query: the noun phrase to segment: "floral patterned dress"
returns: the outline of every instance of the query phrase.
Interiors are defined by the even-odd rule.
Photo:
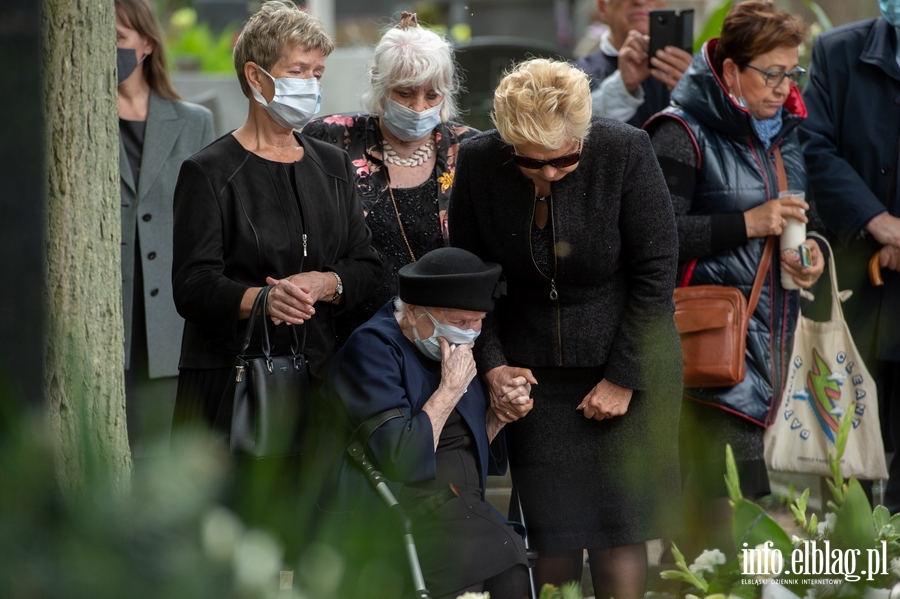
[[[435,128],[436,160],[433,176],[417,187],[393,189],[396,211],[388,188],[388,169],[383,160],[382,137],[378,116],[366,114],[330,116],[310,121],[303,129],[303,133],[346,150],[356,169],[356,183],[366,216],[366,222],[373,234],[373,245],[384,264],[384,274],[375,291],[359,307],[335,317],[338,341],[341,346],[351,332],[370,318],[398,291],[398,270],[414,260],[409,251],[417,259],[432,249],[449,245],[447,218],[459,142],[476,134],[477,130],[452,122],[441,123]],[[398,222],[398,212],[402,227]]]

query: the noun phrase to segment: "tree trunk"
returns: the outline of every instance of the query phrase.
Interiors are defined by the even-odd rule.
[[[42,11],[47,207],[47,311],[46,382],[51,433],[56,448],[58,477],[64,492],[73,493],[94,477],[111,480],[118,489],[126,489],[130,478],[131,458],[127,436],[123,375],[124,361],[121,301],[119,163],[115,60],[115,9],[112,0],[42,0]]]

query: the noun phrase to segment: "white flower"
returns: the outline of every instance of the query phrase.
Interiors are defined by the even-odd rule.
[[[712,550],[704,550],[689,567],[690,571],[698,576],[704,572],[714,573],[716,566],[725,564],[726,559],[724,554],[716,548]]]
[[[478,593],[468,592],[466,593],[457,597],[457,599],[490,599],[490,593]]]
[[[837,518],[836,514],[830,512],[825,514],[825,522],[819,522],[817,527],[817,531],[820,536],[824,535],[828,533],[833,532]]]
[[[796,535],[792,535],[791,538],[791,543],[794,547],[801,546],[803,543],[803,539]]]
[[[274,588],[277,584],[277,577],[282,565],[282,549],[274,538],[269,534],[260,530],[254,529],[249,531],[244,535],[233,556],[233,566],[236,572],[237,579],[242,586],[250,588]]]
[[[244,526],[236,516],[226,509],[220,507],[214,509],[205,515],[202,524],[202,535],[203,545],[207,553],[220,560],[227,561],[231,559],[244,533]]]
[[[891,565],[891,572],[896,578],[900,578],[900,558],[893,558],[890,563]]]

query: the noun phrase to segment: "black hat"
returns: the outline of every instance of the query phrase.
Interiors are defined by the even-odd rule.
[[[402,301],[414,305],[486,312],[493,311],[494,301],[506,292],[506,285],[501,276],[501,265],[493,263],[485,263],[474,254],[460,248],[444,247],[433,250],[424,255],[416,262],[405,265],[399,271],[399,296]]]

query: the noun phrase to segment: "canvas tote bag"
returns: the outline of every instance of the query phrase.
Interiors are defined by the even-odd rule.
[[[861,479],[886,479],[887,475],[879,418],[876,386],[855,345],[843,315],[841,303],[850,296],[850,292],[839,292],[833,257],[829,262],[832,296],[831,319],[825,322],[817,322],[799,315],[786,383],[774,421],[764,434],[766,466],[769,470],[830,476],[828,465],[828,451],[834,452],[835,436],[841,417],[853,418],[853,422],[841,463],[843,476]],[[820,236],[815,235],[820,246],[828,246],[828,242]]]

